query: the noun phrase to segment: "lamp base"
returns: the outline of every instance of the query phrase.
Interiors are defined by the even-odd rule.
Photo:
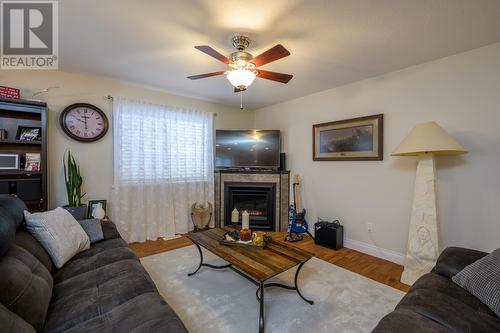
[[[409,230],[407,250],[403,273],[401,277],[401,282],[406,284],[411,285],[420,277],[425,274],[430,272],[436,262],[439,252],[437,218],[435,169],[434,156],[431,154],[420,156],[417,168],[414,195]]]

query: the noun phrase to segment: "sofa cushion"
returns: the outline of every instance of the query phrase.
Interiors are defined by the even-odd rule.
[[[54,283],[58,283],[65,280],[73,277],[96,269],[113,263],[117,261],[129,259],[137,259],[137,257],[124,240],[120,238],[121,239],[114,239],[97,243],[90,247],[90,249],[79,253],[74,257],[61,269],[53,274]]]
[[[0,194],[0,207],[5,209],[8,214],[14,221],[16,225],[16,228],[22,225],[24,221],[24,217],[23,213],[27,208],[26,204],[20,199],[14,195]]]
[[[409,293],[401,300],[396,309],[401,310],[403,309],[414,312],[447,328],[451,331],[464,332],[487,332],[500,331],[500,319],[494,315],[491,311],[472,295],[455,284],[449,279],[436,274],[431,273],[423,276],[413,285]]]
[[[27,208],[24,203],[18,198],[10,195],[0,194],[0,257],[6,253],[10,247],[14,242],[16,230],[23,222],[23,218],[22,211]]]
[[[123,257],[103,265],[94,265],[101,260],[95,260],[101,257],[101,252],[93,256],[76,259],[69,263],[75,262],[86,267],[85,271],[62,280],[55,284],[45,329],[46,332],[61,332],[72,328],[88,321],[92,321],[91,327],[97,327],[101,329],[112,326],[115,331],[120,331],[114,326],[127,319],[131,325],[142,325],[150,312],[154,315],[150,319],[154,321],[166,316],[175,315],[165,303],[161,302],[161,298],[157,293],[156,287],[147,273],[136,257],[132,258]],[[107,251],[126,253],[120,251],[127,249],[118,247]],[[113,325],[106,321],[113,316],[117,317]],[[128,317],[135,307],[135,320]],[[153,308],[163,303],[161,311]],[[123,331],[129,331],[131,327],[125,326]],[[142,303],[142,308],[137,308]],[[109,253],[103,257],[109,257]],[[128,313],[125,317],[124,312]]]
[[[22,229],[18,229],[16,233],[15,244],[20,247],[21,247],[27,251],[40,261],[47,269],[50,272],[52,272],[53,264],[48,254],[40,243],[27,231]]]
[[[89,332],[123,332],[146,333],[156,332],[175,333],[188,333],[182,322],[175,313],[159,294],[155,293],[144,293],[121,304],[104,313],[75,325],[63,332],[66,333]],[[61,332],[57,330],[52,331],[47,329],[46,333]]]
[[[49,254],[54,264],[57,268],[61,268],[65,263],[77,253],[89,248],[90,244],[89,238],[80,225],[68,211],[63,208],[59,207],[51,211],[31,214],[25,210],[26,227],[30,232],[42,245]]]
[[[14,313],[10,311],[1,304],[0,305],[0,314],[1,332],[6,333],[36,333],[35,329],[29,324],[24,320],[18,316]]]
[[[398,308],[383,318],[382,318],[378,324],[372,332],[375,333],[423,333],[421,332],[430,333],[450,333],[450,330],[444,326],[410,309]]]
[[[121,238],[121,237],[116,227],[115,223],[114,223],[110,221],[101,221],[102,231],[103,229],[103,235],[105,240],[117,238]]]
[[[8,212],[5,208],[0,206],[0,257],[4,255],[9,249],[14,242],[15,238],[16,228],[16,224],[14,220],[8,213]]]
[[[490,308],[498,316],[500,316],[500,248],[466,267],[452,278],[453,282],[454,282],[469,292]]]
[[[457,247],[448,247],[441,253],[432,272],[441,275],[445,277],[452,278],[456,274],[462,270],[462,269],[480,259],[488,254],[484,252],[475,250]]]
[[[494,315],[494,313],[478,299],[462,288],[454,283],[449,279],[437,274],[430,273],[423,276],[420,279],[416,281],[407,296],[415,291],[421,293],[427,291],[436,295],[433,299],[442,298],[446,297],[448,299],[454,304],[461,304],[474,311],[490,315]],[[405,297],[399,302],[402,304],[411,305]]]
[[[8,252],[0,259],[0,303],[23,319],[34,327],[37,331],[41,331],[43,327],[52,291],[53,281],[49,272],[37,259],[24,249],[16,245],[12,245]]]

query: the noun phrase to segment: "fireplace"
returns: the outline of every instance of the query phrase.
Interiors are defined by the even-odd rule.
[[[231,213],[235,207],[240,213],[240,220],[239,224],[241,224],[241,214],[245,209],[250,215],[250,229],[259,229],[272,231],[276,229],[275,224],[275,219],[276,209],[275,205],[276,197],[276,183],[271,183],[231,182],[225,182],[224,187],[224,205],[225,225],[231,225]]]
[[[253,170],[228,170],[224,169],[214,171],[215,194],[214,192],[214,223],[215,227],[223,227],[231,224],[231,213],[235,206],[240,211],[244,208],[253,213],[251,217],[251,227],[268,231],[287,231],[289,214],[288,214],[290,179],[289,171]]]

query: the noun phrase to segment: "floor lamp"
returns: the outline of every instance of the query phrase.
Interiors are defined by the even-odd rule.
[[[436,187],[435,156],[444,155],[455,155],[467,153],[465,149],[441,127],[436,122],[427,122],[416,125],[410,133],[402,142],[391,155],[396,156],[418,156],[418,161],[408,239],[407,250],[401,282],[411,285],[421,276],[431,271],[436,262],[439,252],[438,232],[436,198]]]

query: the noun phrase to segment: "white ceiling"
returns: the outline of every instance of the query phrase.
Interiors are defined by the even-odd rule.
[[[248,50],[255,56],[280,42],[291,52],[291,56],[263,66],[267,70],[293,74],[294,78],[286,85],[258,78],[244,95],[245,105],[250,108],[258,108],[447,56],[500,41],[500,0],[252,0],[176,0],[60,0],[60,69],[95,74],[159,88],[175,93],[214,101],[235,106],[239,106],[239,95],[234,93],[227,79],[221,76],[194,81],[188,80],[186,76],[226,69],[223,64],[193,48],[194,45],[210,45],[226,56],[233,51],[230,40],[235,33],[246,33],[253,41]]]

